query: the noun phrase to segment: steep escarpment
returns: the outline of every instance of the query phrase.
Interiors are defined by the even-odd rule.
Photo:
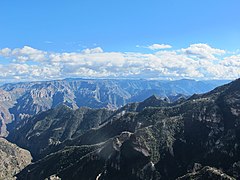
[[[6,130],[6,124],[7,124],[12,121],[12,117],[13,118],[10,112],[9,111],[9,107],[10,109],[13,105],[14,101],[12,98],[11,94],[8,92],[1,89],[0,90],[0,135],[3,136],[7,136],[8,132]]]
[[[8,138],[11,141],[15,142],[20,146],[30,150],[34,158],[36,158],[44,151],[66,140],[79,136],[83,134],[90,129],[94,128],[98,128],[101,123],[106,121],[112,115],[114,111],[106,109],[93,109],[84,107],[74,110],[65,105],[61,105],[54,109],[49,110],[45,112],[39,114],[31,118],[22,121],[13,126],[10,131],[11,132]]]
[[[0,179],[15,179],[14,176],[15,175],[24,168],[31,163],[32,158],[30,152],[26,150],[20,148],[14,144],[11,143],[6,140],[7,139],[0,138]]]

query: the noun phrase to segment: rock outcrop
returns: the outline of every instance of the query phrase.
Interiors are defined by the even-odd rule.
[[[236,179],[224,173],[220,170],[212,167],[207,166],[205,167],[204,167],[200,170],[196,172],[189,173],[181,177],[177,178],[177,180],[236,180]]]
[[[13,144],[9,142],[5,139],[4,138],[0,138],[0,179],[4,180],[8,180],[15,179],[15,177],[14,176],[28,165],[31,163],[32,158],[30,152],[21,148],[20,148],[14,144]]]

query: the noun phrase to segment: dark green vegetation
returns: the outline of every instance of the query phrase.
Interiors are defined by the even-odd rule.
[[[74,109],[84,106],[92,108],[105,108],[116,109],[130,102],[139,102],[154,94],[164,97],[169,97],[170,101],[175,95],[182,94],[186,96],[191,95],[194,93],[201,93],[206,92],[223,83],[222,81],[199,81],[189,80],[167,81],[134,80],[86,79],[67,79],[65,80],[43,82],[31,82],[12,84],[6,84],[0,87],[0,136],[5,136],[9,133],[6,130],[6,125],[15,120],[21,120],[25,118],[28,118],[40,112],[56,107],[61,104],[64,104]]]
[[[18,175],[18,179],[43,179],[53,175],[65,179],[132,179],[213,179],[240,179],[240,79],[228,84],[217,88],[205,94],[191,96],[188,100],[180,99],[172,104],[166,99],[158,99],[155,95],[140,103],[129,104],[115,111],[102,110],[95,110],[84,108],[74,111],[63,106],[40,114],[30,119],[21,122],[15,126],[14,130],[10,132],[9,140],[13,141],[21,147],[29,148],[37,161],[26,168]],[[83,122],[88,125],[83,127]]]

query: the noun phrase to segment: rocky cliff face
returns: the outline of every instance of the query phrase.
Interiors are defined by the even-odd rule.
[[[161,97],[176,96],[177,94],[190,95],[194,93],[202,93],[210,90],[216,87],[217,82],[205,82],[189,80],[169,81],[158,81],[136,80],[111,80],[97,79],[93,80],[89,79],[68,79],[64,80],[43,82],[32,82],[12,84],[8,84],[1,86],[0,91],[0,136],[7,136],[6,124],[14,120],[19,120],[30,117],[38,113],[55,107],[61,104],[64,104],[74,109],[84,106],[92,108],[106,108],[115,109],[124,105],[130,102],[139,102],[154,94],[161,96]],[[220,84],[224,82],[219,82]]]
[[[94,128],[98,128],[103,122],[108,121],[108,118],[112,115],[114,111],[106,109],[92,109],[84,107],[74,110],[65,105],[61,105],[53,109],[41,113],[31,118],[24,120],[20,122],[15,126],[10,129],[10,133],[8,139],[15,142],[26,149],[30,150],[32,154],[35,159],[42,155],[47,153],[51,148],[60,143],[66,140],[68,140],[81,135],[90,129]]]
[[[213,178],[228,179],[236,179],[240,178],[240,88],[240,78],[229,84],[219,87],[208,93],[200,95],[194,95],[186,100],[181,100],[174,103],[168,103],[153,96],[142,103],[136,103],[130,104],[116,111],[101,125],[95,129],[91,129],[83,133],[54,145],[49,151],[49,155],[34,163],[23,170],[18,176],[21,179],[42,179],[55,175],[64,179],[161,179],[174,179],[178,178],[187,179],[209,179]],[[27,124],[23,124],[15,130],[21,132]],[[25,138],[29,131],[22,134]]]
[[[7,134],[6,128],[6,124],[12,121],[13,118],[10,112],[9,113],[9,109],[13,106],[14,100],[12,98],[11,94],[8,92],[1,89],[0,90],[0,135],[3,136],[7,136],[8,132]]]
[[[3,180],[10,179],[15,179],[14,176],[15,175],[24,168],[31,163],[32,158],[30,152],[27,151],[16,146],[16,145],[9,142],[6,139],[0,138],[0,179],[5,179]]]

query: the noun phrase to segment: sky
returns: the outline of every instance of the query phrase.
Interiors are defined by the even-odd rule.
[[[240,77],[240,13],[239,9],[240,5],[240,0],[157,0],[45,0],[38,1],[24,0],[1,0],[0,5],[0,82],[6,82],[59,79],[73,77],[98,78],[135,78],[158,79],[179,79],[183,78],[200,79],[235,79]]]

